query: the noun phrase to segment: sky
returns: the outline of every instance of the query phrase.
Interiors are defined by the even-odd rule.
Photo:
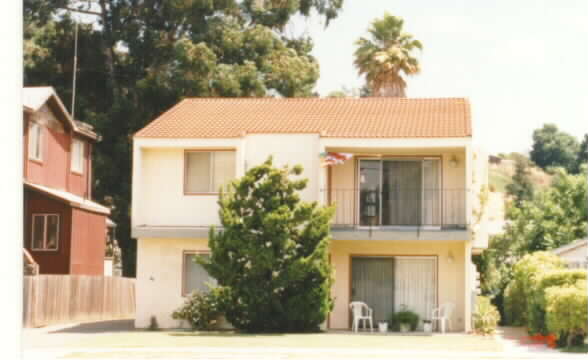
[[[315,43],[313,54],[319,61],[321,75],[315,89],[323,96],[342,87],[360,87],[363,83],[353,65],[354,42],[361,36],[365,36],[370,23],[386,12],[404,18],[404,29],[423,43],[424,49],[419,55],[422,69],[421,74],[408,78],[407,97],[467,97],[471,103],[475,142],[490,153],[529,151],[532,143],[532,132],[546,123],[555,123],[560,129],[580,138],[588,131],[588,0],[515,0],[442,0],[345,0],[342,12],[325,29],[323,20],[316,17],[308,19],[298,18],[285,30],[291,34],[309,34]]]

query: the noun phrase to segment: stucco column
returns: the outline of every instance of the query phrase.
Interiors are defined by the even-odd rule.
[[[465,259],[464,264],[464,293],[464,328],[465,332],[470,332],[472,329],[472,297],[474,289],[472,285],[473,283],[475,274],[473,274],[472,269],[472,241],[464,241],[464,255]]]
[[[470,227],[472,224],[472,214],[474,194],[473,183],[472,183],[474,168],[472,147],[469,143],[465,148],[465,180],[466,194],[466,222]]]
[[[140,198],[142,181],[142,152],[140,143],[140,139],[133,139],[133,147],[132,170],[132,179],[134,179],[132,189],[131,209],[132,209],[133,216],[131,216],[131,229],[138,225],[142,222],[142,215],[140,203]]]
[[[319,154],[325,152],[326,148],[322,142],[320,137],[319,139],[318,152],[316,155],[317,159],[318,177],[318,182],[317,197],[319,204],[327,204],[327,191],[326,193],[327,185],[327,167],[321,167],[320,165]]]

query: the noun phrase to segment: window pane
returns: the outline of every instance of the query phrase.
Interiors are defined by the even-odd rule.
[[[209,291],[209,287],[205,284],[209,283],[212,287],[216,285],[216,280],[209,276],[205,269],[201,265],[197,264],[194,260],[196,256],[195,254],[185,254],[184,263],[184,292],[188,294],[195,290],[201,292],[205,292]],[[201,256],[207,257],[210,255],[202,255]]]
[[[366,226],[370,225],[373,226],[379,224],[380,196],[380,188],[381,162],[378,160],[360,160],[360,224]]]
[[[45,223],[44,225],[45,217],[42,215],[33,215],[33,223],[32,246],[33,249],[42,249],[44,248],[43,244],[44,230]]]
[[[73,140],[72,149],[72,170],[78,172],[82,173],[83,171],[83,155],[84,143],[79,140],[75,139]]]
[[[29,137],[29,158],[36,159],[40,159],[41,155],[41,148],[40,144],[41,128],[39,124],[32,122],[30,126]]]
[[[202,192],[210,192],[210,153],[208,152],[188,152],[186,155],[186,187],[185,191],[189,193]]]
[[[54,250],[57,249],[59,232],[59,219],[58,215],[47,215],[47,236],[46,249],[50,249]]]
[[[36,134],[37,132],[35,145],[36,147],[36,157],[37,159],[41,159],[42,153],[41,155],[42,133],[42,127],[38,124],[36,124]]]
[[[224,151],[222,152],[214,152],[213,181],[213,186],[212,191],[216,192],[221,188],[219,187],[226,185],[230,181],[235,178],[235,152],[231,151]]]

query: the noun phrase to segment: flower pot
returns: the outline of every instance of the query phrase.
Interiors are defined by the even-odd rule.
[[[388,331],[388,323],[386,322],[379,322],[378,325],[379,332],[384,333]]]
[[[406,323],[401,323],[400,326],[400,332],[405,333],[409,332],[411,327],[410,324]]]
[[[432,332],[432,323],[430,322],[424,322],[423,325],[423,331],[427,333],[428,333]]]

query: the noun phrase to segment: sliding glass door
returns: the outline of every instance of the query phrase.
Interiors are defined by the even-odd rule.
[[[373,310],[373,319],[375,323],[388,320],[390,315],[405,308],[417,313],[421,319],[431,319],[432,311],[437,305],[437,258],[430,256],[398,256],[376,257],[355,257],[351,258],[351,301],[363,301]],[[422,329],[422,322],[419,322],[419,329]]]
[[[403,226],[440,225],[441,210],[440,183],[440,167],[438,159],[396,159],[368,160],[360,159],[359,164],[360,193],[359,210],[360,225],[365,226]]]

